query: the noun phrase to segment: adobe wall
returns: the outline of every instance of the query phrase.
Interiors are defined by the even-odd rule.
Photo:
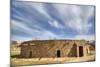
[[[30,56],[30,52],[32,52],[32,57],[34,58],[38,58],[45,57],[43,58],[53,57],[57,57],[57,50],[60,50],[60,53],[61,57],[69,57],[67,56],[72,57],[78,57],[79,55],[79,50],[78,46],[83,46],[84,50],[83,48],[84,54],[85,57],[86,55],[86,46],[85,41],[65,41],[67,40],[61,41],[63,40],[59,41],[53,40],[55,41],[42,41],[44,42],[40,41],[30,42],[26,43],[26,47],[25,45],[21,46],[21,56],[24,57],[29,58]],[[27,43],[32,43],[30,45]],[[75,44],[77,45],[74,45]]]

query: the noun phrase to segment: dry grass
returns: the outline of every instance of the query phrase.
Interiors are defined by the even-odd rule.
[[[44,64],[48,64],[61,63],[65,63],[74,62],[78,62],[91,61],[95,60],[95,56],[93,54],[92,56],[88,56],[79,58],[78,56],[78,58],[74,57],[70,57],[56,58],[40,58],[42,59],[38,58],[33,58],[29,59],[21,58],[12,58],[11,61],[11,65],[14,66],[18,66],[29,65],[33,65]]]

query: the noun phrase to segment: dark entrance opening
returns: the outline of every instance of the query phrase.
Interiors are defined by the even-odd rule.
[[[82,57],[83,55],[83,46],[79,46],[79,57]]]
[[[61,57],[60,54],[60,50],[57,50],[57,57]]]
[[[29,58],[32,58],[32,51],[30,51],[29,56]]]
[[[88,49],[86,49],[87,53],[88,55]]]

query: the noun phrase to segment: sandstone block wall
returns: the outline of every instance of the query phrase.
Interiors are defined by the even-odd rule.
[[[54,58],[59,56],[56,55],[58,55],[57,51],[61,51],[59,53],[61,58],[62,57],[79,57],[79,46],[82,46],[83,48],[83,56],[86,56],[87,54],[86,48],[87,49],[89,48],[85,46],[87,45],[86,42],[87,41],[81,40],[74,40],[76,41],[72,40],[48,40],[40,41],[42,40],[38,41],[39,40],[35,41],[31,41],[25,42],[21,44],[21,56],[27,58],[50,58],[54,57]]]

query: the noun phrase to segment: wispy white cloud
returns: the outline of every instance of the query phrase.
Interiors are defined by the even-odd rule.
[[[74,5],[67,5],[57,4],[55,5],[54,3],[54,6],[58,11],[60,15],[66,26],[68,26],[80,34],[84,34],[88,33],[89,30],[92,24],[88,22],[88,20],[92,15],[93,17],[94,11],[94,7],[92,6],[88,6]]]
[[[15,35],[12,35],[11,38],[11,40],[14,40],[20,42],[32,40],[32,38],[31,37],[27,37]]]
[[[55,21],[48,21],[49,24],[54,27],[60,29],[64,28],[63,27],[58,21],[54,20]]]
[[[45,11],[44,4],[42,3],[32,3],[30,4],[29,2],[30,7],[31,6],[35,9],[40,13],[44,15],[46,17],[50,19],[48,20],[50,20],[54,19]]]
[[[14,35],[13,38],[18,39],[37,39],[35,38],[41,39],[58,38],[58,39],[62,38],[63,39],[69,38],[70,40],[73,36],[73,39],[94,39],[94,35],[85,35],[91,31],[89,31],[93,26],[93,24],[88,22],[90,17],[93,17],[94,15],[94,7],[92,6],[88,6],[74,5],[58,4],[47,4],[45,5],[44,3],[40,3],[28,2],[29,3],[23,2],[18,2],[14,4],[17,9],[13,9],[16,14],[13,14],[13,17],[18,19],[19,20],[13,19],[11,21],[12,26],[11,28],[17,31],[20,31],[25,33],[31,36],[32,37],[26,37],[26,38],[22,36],[23,37],[16,35]],[[74,35],[72,34],[71,37],[68,37],[68,35],[61,32],[68,32],[69,34],[73,33],[77,33],[76,32],[78,33]],[[50,15],[49,13],[52,11],[52,12]],[[23,10],[20,10],[22,7]],[[20,8],[20,9],[18,9],[19,6]],[[44,7],[47,6],[49,7]],[[50,10],[49,8],[50,6]],[[62,36],[59,36],[60,35]]]
[[[26,33],[30,35],[33,35],[34,32],[40,32],[40,31],[33,29],[27,26],[25,23],[13,20],[11,20],[11,28],[15,30],[17,31],[15,32],[20,31]]]
[[[50,31],[46,30],[42,31],[41,34],[43,36],[38,36],[38,38],[44,40],[42,39],[46,40],[51,39],[59,37],[58,36]]]
[[[76,35],[74,39],[76,39],[83,40],[81,39],[86,40],[95,40],[95,36],[93,35],[77,35],[77,37]]]
[[[19,40],[23,41],[27,40],[31,40],[34,39],[32,40],[37,39],[44,39],[45,40],[51,38],[57,38],[58,36],[50,31],[43,29],[42,31],[40,30],[41,31],[28,27],[25,23],[13,20],[11,20],[11,28],[15,30],[16,30],[16,32],[20,31],[27,34],[31,36],[31,37],[20,36],[16,35],[12,35],[11,40]],[[37,26],[35,25],[35,27],[39,27]],[[34,35],[37,34],[36,36]],[[23,35],[24,35],[24,34],[23,33]],[[38,36],[37,37],[37,35],[38,35]]]

